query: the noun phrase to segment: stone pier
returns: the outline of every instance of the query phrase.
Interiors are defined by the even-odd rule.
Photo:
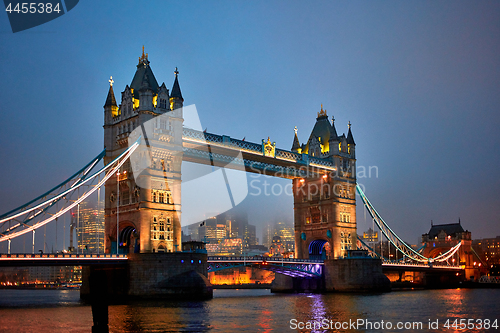
[[[82,299],[91,299],[91,293],[90,282],[92,274],[98,274],[107,278],[100,283],[107,286],[107,294],[110,301],[119,301],[127,299],[172,299],[176,300],[197,299],[211,299],[213,294],[212,287],[207,277],[207,255],[200,253],[173,252],[175,253],[153,253],[129,254],[127,262],[124,266],[102,266],[84,267],[81,294]]]
[[[386,292],[391,290],[390,281],[382,272],[381,260],[369,258],[352,258],[348,259],[339,259],[325,260],[324,270],[322,278],[310,279],[288,277],[277,273],[271,289],[272,292],[374,292]]]

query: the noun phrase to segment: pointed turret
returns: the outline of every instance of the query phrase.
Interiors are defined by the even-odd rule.
[[[113,89],[113,84],[114,82],[111,75],[109,82],[110,82],[110,85],[106,101],[104,107],[104,108],[112,106],[114,106],[116,107],[117,105]]]
[[[301,146],[297,135],[297,131],[298,131],[296,126],[295,125],[294,131],[295,133],[293,142],[291,150],[292,152],[296,152],[301,153]]]
[[[108,92],[108,93],[104,107],[104,124],[111,124],[113,118],[118,116],[119,112],[114,93],[113,88],[113,84],[114,82],[111,75],[109,81],[110,86]]]
[[[155,77],[150,67],[147,53],[144,53],[144,47],[143,45],[142,55],[139,59],[139,62],[137,66],[136,72],[130,86],[132,90],[134,99],[139,99],[139,92],[143,86],[148,86],[151,91],[152,89],[153,95],[157,94],[159,86]]]
[[[348,127],[347,144],[354,145],[355,145],[355,144],[351,130],[351,124],[349,120]]]
[[[330,141],[334,141],[337,140],[337,133],[334,126],[331,125],[328,119],[326,110],[324,110],[321,104],[321,109],[316,120],[316,122],[308,140],[305,149],[302,151],[307,154],[313,154],[309,150],[312,141],[319,140],[321,153],[329,153],[332,148],[330,145]],[[316,156],[320,156],[320,152],[316,151],[315,154]]]
[[[170,98],[171,109],[173,110],[182,107],[184,99],[183,99],[180,87],[178,80],[178,76],[179,72],[177,66],[174,72],[175,76],[175,78],[174,83],[171,91]]]

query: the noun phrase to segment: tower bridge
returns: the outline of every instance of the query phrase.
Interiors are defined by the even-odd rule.
[[[454,254],[460,245],[433,258],[429,258],[414,250],[401,240],[383,220],[356,183],[356,146],[349,122],[346,134],[338,135],[333,116],[330,120],[322,105],[307,141],[300,143],[296,127],[290,150],[278,148],[270,138],[255,143],[194,129],[183,122],[186,110],[176,67],[172,89],[167,89],[165,83],[159,85],[152,71],[148,57],[143,50],[132,81],[121,93],[121,104],[116,103],[112,77],[104,107],[104,151],[88,164],[61,184],[17,209],[0,216],[0,242],[7,241],[10,245],[11,239],[32,232],[34,253],[35,230],[61,217],[94,193],[104,187],[105,249],[106,255],[129,254],[126,258],[131,271],[130,278],[134,280],[132,294],[162,293],[168,284],[176,285],[181,280],[202,283],[203,277],[183,276],[192,271],[201,276],[206,275],[207,271],[252,264],[297,279],[304,277],[322,277],[326,282],[320,285],[323,290],[385,289],[388,281],[383,278],[381,260],[370,258],[347,259],[350,250],[357,250],[356,189],[366,208],[386,238],[406,257],[416,262],[426,263],[444,261]],[[182,162],[189,162],[289,179],[292,183],[294,202],[295,260],[291,261],[268,259],[265,263],[259,260],[230,258],[218,259],[189,254],[191,263],[202,265],[195,270],[184,261],[181,250],[181,234],[182,206],[181,200]],[[161,271],[163,280],[148,280],[144,273]],[[167,270],[163,253],[170,253],[171,272]],[[92,174],[93,169],[103,159],[105,167]],[[8,263],[21,258],[1,257],[0,262]],[[141,286],[141,282],[154,285],[154,292]],[[290,281],[279,278],[282,285],[290,285]],[[41,257],[31,257],[31,261],[48,259]],[[67,260],[83,260],[67,256]]]

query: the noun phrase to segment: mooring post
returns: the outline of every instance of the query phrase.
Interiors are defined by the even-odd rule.
[[[92,333],[109,333],[108,320],[107,276],[104,270],[92,266],[90,269],[89,285],[90,289],[90,299],[92,311],[93,322]]]

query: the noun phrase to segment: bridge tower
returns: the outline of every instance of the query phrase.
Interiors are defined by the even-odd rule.
[[[472,243],[471,232],[467,230],[464,230],[459,219],[459,223],[443,224],[436,225],[431,222],[431,227],[428,233],[422,235],[422,243],[426,243],[426,246],[422,254],[426,257],[431,258],[437,257],[439,255],[446,252],[459,243],[461,243],[461,247],[453,257],[448,260],[450,264],[457,264],[464,268],[466,279],[479,279],[480,275],[480,260],[475,254],[472,249]]]
[[[132,81],[121,94],[121,104],[117,105],[113,89],[112,77],[104,109],[104,145],[106,152],[104,163],[108,164],[128,148],[128,137],[136,127],[144,133],[145,123],[162,114],[169,113],[167,120],[158,121],[154,128],[154,135],[145,137],[150,153],[138,152],[142,157],[151,159],[150,167],[134,177],[130,159],[123,165],[119,175],[112,176],[105,186],[105,253],[116,253],[117,229],[117,220],[120,248],[120,253],[177,252],[181,251],[180,202],[180,188],[182,153],[183,100],[178,79],[178,71],[176,67],[173,87],[171,94],[164,84],[159,85],[151,69],[147,53],[142,52]]]
[[[322,173],[309,170],[307,177],[293,179],[294,197],[294,216],[296,248],[295,253],[297,258],[309,259],[332,259],[346,257],[348,249],[356,249],[356,199],[355,195],[356,173],[355,144],[349,122],[348,129],[348,134],[337,135],[333,116],[330,124],[326,111],[321,105],[321,109],[317,116],[316,122],[307,142],[301,145],[296,130],[291,151],[303,154],[310,161],[326,160],[334,163],[335,169],[328,173]]]

